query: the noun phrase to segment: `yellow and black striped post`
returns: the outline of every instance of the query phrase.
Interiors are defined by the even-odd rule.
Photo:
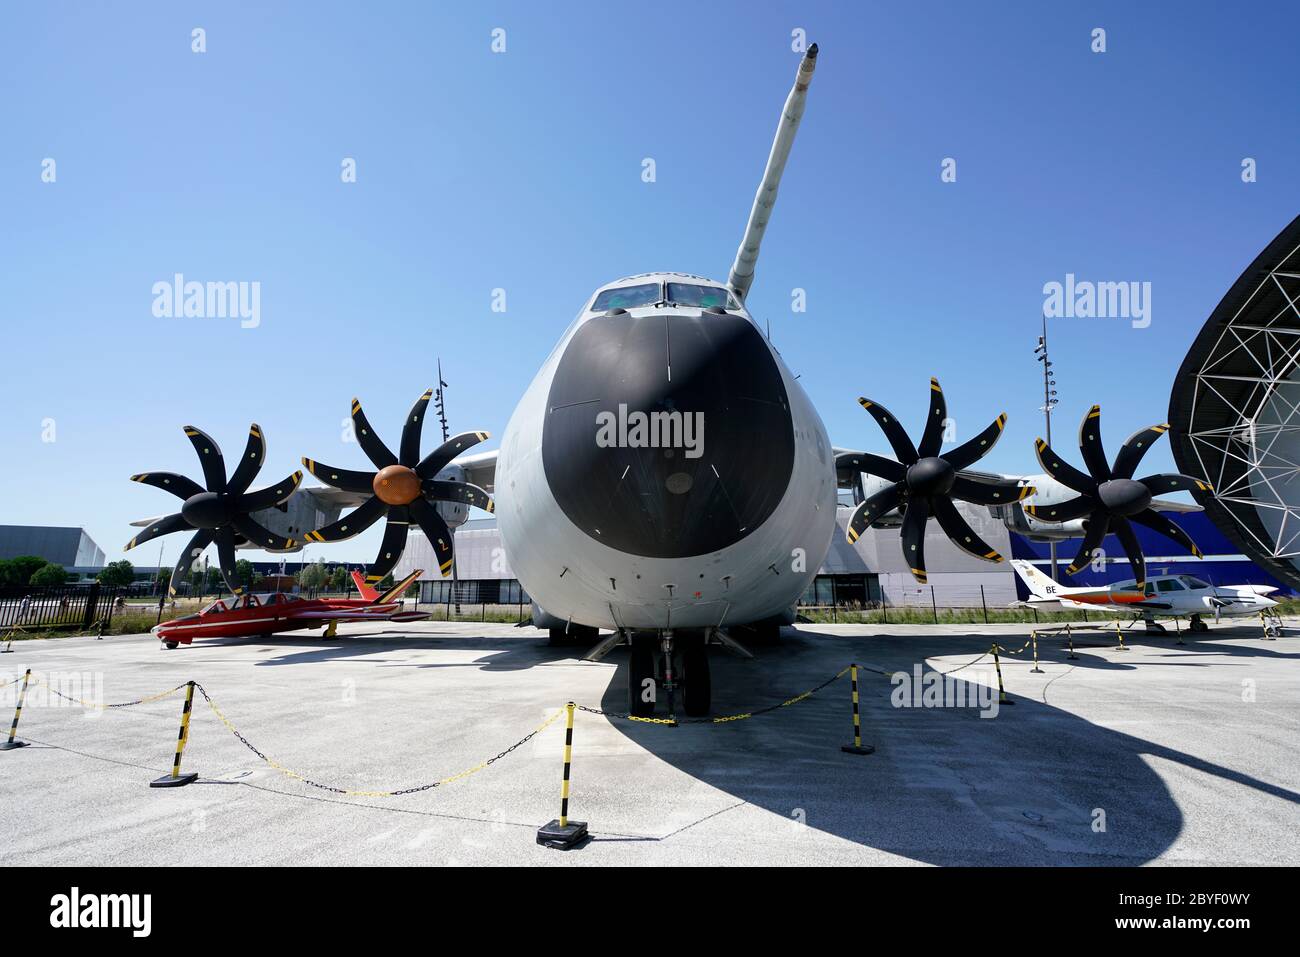
[[[1121,627],[1119,622],[1117,619],[1114,624],[1118,643],[1118,647],[1114,650],[1121,651],[1131,650],[1125,646]]]
[[[190,720],[191,716],[195,682],[192,680],[186,683],[186,693],[171,773],[150,782],[150,787],[160,788],[184,786],[196,780],[199,775],[194,772],[181,773],[180,768],[183,752],[188,740]]]
[[[1276,640],[1273,630],[1270,626],[1263,611],[1261,611],[1259,616],[1264,640]]]
[[[561,793],[561,808],[560,817],[551,821],[537,832],[537,843],[548,847],[567,850],[583,842],[588,837],[587,822],[571,821],[568,816],[575,704],[571,701],[566,704],[566,722]]]
[[[1008,699],[1005,693],[1000,666],[999,654],[999,645],[995,642],[991,647],[991,652],[994,658],[995,668],[998,683],[999,701],[999,705],[1014,705],[1015,701]]]
[[[1073,660],[1077,660],[1077,656],[1075,653],[1072,638],[1072,633],[1070,624],[1067,621],[1066,626],[1066,633],[1068,645],[1068,659]]]
[[[1031,637],[1033,660],[1033,668],[1030,669],[1032,673],[1044,673],[1039,665],[1037,642],[1037,631],[1031,631]]]
[[[874,753],[874,746],[862,744],[860,718],[858,678],[858,666],[853,662],[850,667],[853,727],[853,744],[842,746],[841,750],[847,753],[863,755]]]
[[[28,669],[25,673],[19,695],[15,712],[7,740],[0,744],[0,750],[7,751],[27,747],[28,743],[16,739],[16,732],[25,701],[25,697],[32,670]]]

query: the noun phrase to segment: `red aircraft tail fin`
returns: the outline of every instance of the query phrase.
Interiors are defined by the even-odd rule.
[[[351,572],[351,576],[362,598],[373,603],[379,598],[379,592],[365,582],[363,574],[359,571],[355,570]]]
[[[372,600],[372,604],[386,604],[397,600],[423,573],[423,569],[417,569],[381,595]]]

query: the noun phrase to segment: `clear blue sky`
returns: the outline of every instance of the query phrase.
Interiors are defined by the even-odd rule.
[[[1061,401],[1058,445],[1067,447],[1086,406],[1100,401],[1111,452],[1135,428],[1165,419],[1172,376],[1209,312],[1246,264],[1300,208],[1300,130],[1294,100],[1300,16],[1293,5],[1145,4],[409,3],[7,3],[0,10],[0,260],[3,264],[5,413],[0,419],[0,522],[84,525],[114,559],[134,520],[176,507],[171,497],[126,480],[146,468],[199,473],[181,424],[203,427],[237,458],[251,420],[269,436],[268,483],[293,470],[303,453],[343,467],[364,467],[360,449],[339,439],[353,394],[391,445],[410,402],[435,381],[435,357],[443,357],[453,428],[501,432],[522,390],[586,296],[606,279],[669,268],[725,279],[796,63],[790,31],[802,27],[823,53],[749,301],[821,411],[835,444],[885,450],[883,438],[853,400],[870,395],[913,424],[924,418],[928,375],[941,378],[962,438],[1007,410],[1009,429],[987,464],[1004,471],[1036,471],[1031,442],[1041,429],[1039,367],[1032,356],[1047,282],[1065,277],[1152,283],[1152,325],[1142,330],[1116,319],[1056,319],[1051,332]],[[261,324],[153,317],[151,286],[178,271],[195,280],[261,282]],[[311,554],[360,561],[374,557],[376,530]],[[1258,160],[1258,183],[1241,183],[1242,157]],[[357,159],[358,183],[340,183],[342,158]],[[808,312],[791,314],[792,288],[807,289]],[[207,30],[207,53],[191,53],[191,28]],[[939,181],[943,158],[957,159],[957,183]],[[1090,52],[1092,28],[1107,30],[1107,53]],[[506,29],[507,52],[490,52],[492,28]],[[493,288],[507,290],[507,313],[490,311]],[[57,183],[40,182],[44,158],[57,161]],[[644,157],[657,161],[657,183],[641,182]],[[158,551],[146,545],[131,559],[153,565]],[[41,441],[47,417],[58,440]],[[167,564],[184,542],[169,539]]]

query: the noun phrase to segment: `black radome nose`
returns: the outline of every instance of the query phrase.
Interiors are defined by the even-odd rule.
[[[746,537],[772,514],[788,486],[793,465],[794,436],[786,391],[777,365],[759,331],[742,316],[707,314],[700,316],[607,316],[586,321],[567,345],[552,382],[542,441],[543,464],[550,490],[569,519],[594,539],[625,553],[658,558],[676,558],[715,552]]]

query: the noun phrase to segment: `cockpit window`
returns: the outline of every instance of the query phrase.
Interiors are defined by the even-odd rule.
[[[607,289],[598,294],[591,307],[591,311],[600,312],[618,308],[628,309],[640,306],[651,305],[661,300],[661,288],[659,283],[646,283],[635,285]]]
[[[677,305],[705,308],[717,307],[724,308],[735,308],[727,289],[714,286],[669,282],[667,288],[667,300]]]
[[[1199,590],[1211,587],[1205,582],[1192,576],[1184,575],[1179,578],[1190,590]]]

